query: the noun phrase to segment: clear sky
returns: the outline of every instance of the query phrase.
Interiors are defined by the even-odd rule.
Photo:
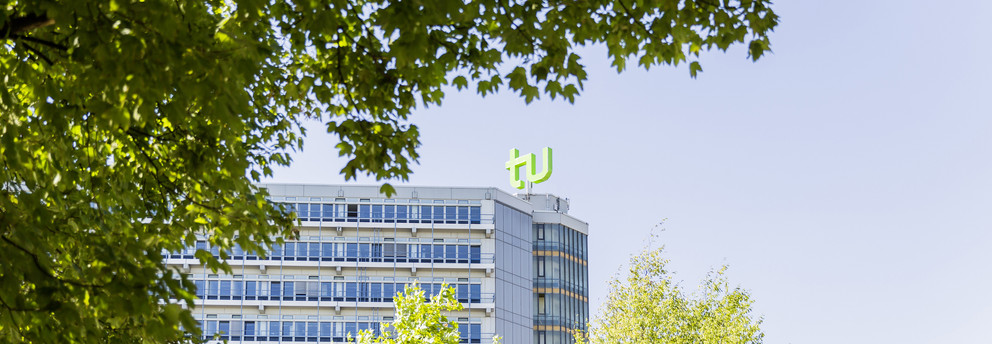
[[[529,105],[509,92],[482,98],[471,92],[449,92],[443,106],[419,111],[411,119],[422,129],[421,159],[408,185],[496,186],[512,193],[503,164],[511,147],[527,154],[548,145],[555,149],[555,173],[535,190],[571,198],[571,214],[590,223],[590,279],[593,312],[605,297],[607,281],[641,248],[653,226],[667,217],[661,237],[672,266],[689,290],[711,269],[729,263],[731,281],[749,290],[756,300],[756,311],[763,316],[767,343],[991,343],[992,339],[992,139],[992,1],[780,1],[773,6],[783,20],[772,37],[773,53],[752,64],[743,49],[704,54],[699,79],[691,80],[685,67],[614,72],[601,46],[588,49],[581,60],[591,72],[583,93],[574,104],[545,99]],[[296,154],[293,168],[277,170],[272,182],[342,183],[335,143],[318,125],[312,128],[303,153]]]

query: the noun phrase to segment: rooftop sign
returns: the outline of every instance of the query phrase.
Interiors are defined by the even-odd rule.
[[[511,184],[514,188],[521,189],[525,187],[524,181],[521,177],[519,167],[526,167],[526,180],[532,183],[540,183],[549,179],[552,173],[553,168],[552,157],[552,149],[548,147],[543,148],[542,172],[537,174],[537,166],[535,154],[531,153],[521,156],[519,154],[519,150],[514,148],[510,150],[510,160],[505,163],[506,169],[510,171]]]

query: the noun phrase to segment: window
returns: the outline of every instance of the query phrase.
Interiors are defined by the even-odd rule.
[[[359,214],[360,222],[369,222],[370,217],[371,214],[370,209],[370,205],[366,204],[361,204],[363,205],[359,205]]]
[[[432,211],[432,207],[430,206],[420,206],[421,214],[421,219],[422,219],[424,223],[429,223],[431,219]]]
[[[544,230],[544,226],[543,224],[539,224],[534,227],[536,227],[537,237],[538,240],[544,240],[545,238]]]
[[[334,244],[332,243],[323,243],[322,246],[321,257],[322,255],[322,260],[327,261],[331,260],[333,258],[334,248]]]
[[[243,282],[241,281],[234,281],[232,282],[231,293],[234,300],[241,300],[242,296],[243,288]]]
[[[348,222],[355,222],[358,216],[358,205],[356,204],[348,204],[347,207],[347,214]]]
[[[280,286],[281,288],[280,282],[271,282],[270,295],[274,301],[279,299],[277,298],[281,295],[281,291]]]
[[[244,332],[245,340],[251,341],[255,339],[253,338],[256,334],[255,329],[255,322],[253,321],[248,321],[244,322]]]
[[[195,280],[194,283],[196,287],[196,296],[199,298],[203,299],[205,296],[205,292],[206,290],[205,285],[205,281],[201,280]]]
[[[538,301],[537,305],[538,309],[538,315],[542,315],[546,314],[546,299],[545,294],[538,294]]]
[[[269,340],[272,341],[276,341],[280,339],[275,338],[280,336],[280,322],[276,321],[272,321],[270,322],[269,323],[269,336],[270,336]]]
[[[283,292],[284,300],[292,300],[295,291],[294,286],[295,282],[284,282],[283,285]]]
[[[481,207],[475,206],[471,207],[469,207],[470,215],[470,223],[474,224],[478,224],[481,223]]]
[[[245,299],[250,300],[254,300],[256,295],[256,282],[254,281],[249,281],[245,282]]]
[[[470,262],[473,263],[480,263],[481,261],[481,246],[471,246],[470,249]]]
[[[456,219],[457,215],[456,208],[455,206],[446,206],[445,209],[445,223],[456,223]]]
[[[310,259],[308,260],[314,261],[319,260],[320,254],[321,244],[319,243],[309,243],[309,255]]]
[[[334,206],[336,205],[330,204],[323,204],[323,209],[322,216],[324,220],[331,220],[334,216]]]
[[[213,280],[212,281],[208,281],[207,295],[207,299],[216,299],[218,298],[219,290],[219,281]]]
[[[388,222],[392,222],[393,219],[395,219],[395,205],[388,205],[384,206],[384,219]]]
[[[537,273],[538,277],[544,277],[545,275],[545,261],[544,257],[538,257],[537,260]]]
[[[481,285],[479,284],[474,284],[470,285],[470,302],[475,303],[480,303],[481,301]]]
[[[304,243],[300,242],[302,243],[297,243],[297,254],[298,260],[305,260],[308,255],[308,243]]]
[[[284,254],[287,259],[292,260],[295,258],[296,254],[296,244],[294,243],[285,243],[285,254]]]
[[[228,321],[219,321],[218,332],[222,333],[222,339],[228,335],[230,334],[230,322]]]

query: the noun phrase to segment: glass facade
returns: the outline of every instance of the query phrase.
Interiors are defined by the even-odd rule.
[[[588,288],[588,250],[587,235],[561,224],[537,223],[533,225],[534,297],[535,310],[534,314],[535,344],[574,344],[573,330],[585,330],[589,319]]]

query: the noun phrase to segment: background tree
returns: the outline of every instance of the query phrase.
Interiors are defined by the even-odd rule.
[[[483,96],[506,86],[529,102],[543,94],[573,101],[587,76],[576,49],[588,44],[604,44],[618,72],[632,62],[642,66],[688,64],[692,77],[700,70],[699,52],[746,42],[750,58],[757,59],[769,48],[768,35],[778,21],[766,0],[721,0],[441,1],[120,0],[12,0],[0,5],[0,254],[0,339],[7,342],[94,343],[110,337],[155,343],[183,339],[179,325],[198,332],[189,311],[159,301],[172,298],[193,306],[193,283],[164,265],[162,253],[193,245],[199,232],[220,250],[221,260],[202,250],[195,255],[209,267],[230,272],[223,259],[236,243],[253,253],[292,233],[293,217],[265,201],[265,192],[254,185],[277,165],[289,165],[289,151],[302,148],[302,120],[321,120],[339,140],[338,154],[351,158],[341,172],[349,179],[362,172],[378,179],[407,178],[419,144],[417,128],[406,120],[416,106],[440,105],[446,87],[473,88]]]
[[[577,343],[607,344],[622,343],[665,343],[672,344],[723,343],[746,344],[762,342],[763,334],[760,329],[761,318],[756,318],[751,309],[753,301],[748,293],[738,287],[731,287],[725,276],[726,266],[710,273],[700,286],[697,294],[687,295],[673,279],[673,275],[666,269],[667,261],[662,256],[663,248],[647,249],[633,258],[627,275],[624,279],[616,278],[611,283],[608,298],[601,308],[601,314],[594,320],[588,333],[577,335]]]
[[[376,335],[370,330],[364,330],[359,333],[356,342],[360,344],[418,344],[425,343],[448,344],[460,344],[460,333],[458,329],[458,323],[450,321],[443,313],[463,309],[462,304],[458,302],[455,296],[455,290],[444,284],[438,294],[431,296],[429,302],[425,302],[425,292],[415,283],[406,285],[404,292],[398,293],[394,300],[395,315],[392,323],[384,323],[382,333]],[[499,337],[493,337],[493,344],[499,344]]]

